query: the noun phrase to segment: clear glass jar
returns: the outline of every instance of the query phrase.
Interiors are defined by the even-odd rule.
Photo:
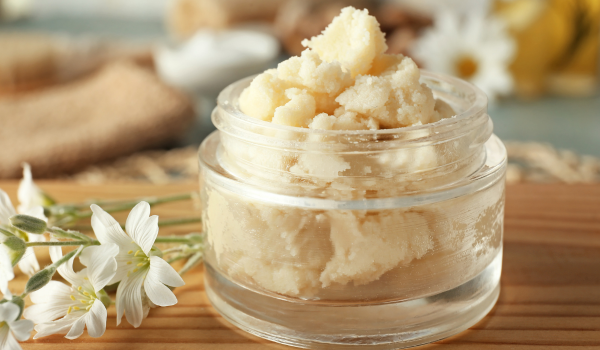
[[[436,99],[444,101],[454,109],[457,116],[426,125],[374,131],[330,131],[281,126],[246,116],[239,110],[238,97],[253,77],[233,83],[220,94],[212,119],[219,130],[209,136],[200,147],[200,180],[204,228],[208,236],[206,256],[206,291],[215,308],[232,323],[255,335],[289,345],[310,348],[331,348],[358,345],[370,345],[378,350],[413,346],[437,340],[464,330],[478,321],[491,309],[498,297],[502,254],[506,152],[500,140],[493,134],[485,94],[471,84],[451,77],[423,72],[421,80],[433,90]]]

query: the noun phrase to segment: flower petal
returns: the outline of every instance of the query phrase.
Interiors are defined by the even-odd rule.
[[[39,264],[36,257],[33,247],[28,247],[18,263],[19,268],[25,275],[31,276],[37,272],[40,268]]]
[[[21,346],[19,344],[10,332],[7,329],[6,335],[4,335],[4,339],[2,339],[3,335],[0,335],[0,348],[3,350],[22,350]]]
[[[119,247],[113,243],[107,243],[100,246],[91,246],[85,249],[86,257],[84,260],[87,260],[87,274],[90,282],[96,292],[97,292],[104,288],[107,284],[115,275],[117,268],[117,264],[115,257],[119,252]]]
[[[76,254],[65,263],[59,266],[57,270],[61,276],[71,284],[74,285],[82,285],[81,281],[83,277],[81,273],[75,273],[73,269],[73,265],[74,259],[77,254]],[[62,258],[62,248],[59,246],[49,246],[49,251],[52,262],[56,262]],[[50,241],[56,241],[55,239]],[[80,250],[83,246],[79,248]]]
[[[140,227],[150,215],[150,204],[144,201],[141,201],[131,210],[126,221],[126,230],[129,235],[133,238],[137,235],[136,229],[139,225]]]
[[[93,204],[90,207],[93,212],[91,223],[94,232],[97,238],[102,244],[109,243],[115,243],[121,247],[131,242],[131,238],[125,233],[117,221],[109,214],[97,205]]]
[[[5,299],[10,297],[10,292],[8,288],[8,281],[14,279],[14,272],[11,260],[8,253],[6,246],[0,244],[0,291],[4,295]]]
[[[161,258],[157,256],[152,256],[150,259],[150,270],[148,274],[149,276],[152,275],[152,278],[156,278],[160,282],[166,285],[174,287],[179,287],[184,285],[185,283],[179,274],[175,270],[171,265]]]
[[[23,213],[27,211],[32,207],[38,204],[41,201],[37,199],[41,196],[41,190],[34,184],[31,171],[31,166],[27,163],[23,163],[23,177],[20,182],[17,194],[18,199],[20,204],[18,208],[19,212]]]
[[[89,312],[85,316],[85,322],[87,326],[88,334],[92,337],[99,337],[103,335],[106,329],[107,311],[104,305],[100,300],[96,299]]]
[[[30,334],[34,327],[34,323],[29,320],[24,320],[23,319],[8,323],[10,324],[10,329],[17,340],[21,341],[25,341],[29,339]]]
[[[41,288],[41,289],[30,294],[31,301],[35,304],[24,310],[23,316],[37,324],[53,321],[67,314],[68,307],[75,303],[74,301],[70,299],[71,292],[71,288],[62,282],[54,281],[50,281],[47,285]]]
[[[149,299],[155,304],[161,306],[169,306],[177,303],[177,299],[174,294],[165,284],[176,287],[184,285],[185,283],[176,271],[165,261],[159,257],[153,255],[150,259],[150,269],[144,283],[144,289]]]
[[[72,290],[69,286],[64,283],[58,281],[52,280],[46,285],[40,289],[29,294],[31,301],[36,304],[48,302],[54,302],[58,298],[65,296],[68,300],[68,294],[69,296]]]
[[[9,322],[15,321],[18,316],[20,311],[19,307],[11,302],[6,302],[2,304],[0,304],[0,321],[4,321]]]
[[[39,271],[40,267],[36,257],[35,251],[33,247],[28,247],[25,252],[18,264],[20,270],[29,276],[31,276],[38,271]],[[41,242],[45,241],[45,237],[40,234],[34,234],[28,233],[27,235],[30,242]]]
[[[150,300],[155,304],[159,306],[169,306],[177,304],[177,299],[173,292],[167,287],[162,283],[161,283],[155,278],[150,278],[149,274],[144,283],[144,288],[147,295]]]
[[[84,330],[85,324],[85,317],[82,316],[77,319],[73,324],[70,330],[65,337],[66,338],[72,340],[77,338],[82,335]]]
[[[0,224],[8,224],[9,222],[9,218],[14,215],[16,215],[16,212],[9,197],[6,192],[0,189]]]
[[[117,318],[117,325],[121,324],[120,323],[124,312],[127,319],[127,321],[135,327],[139,327],[143,319],[142,295],[142,291],[141,291],[145,275],[141,271],[124,278],[118,286],[116,298]]]
[[[119,282],[125,278],[127,274],[127,272],[131,270],[131,267],[126,262],[131,261],[131,257],[126,254],[119,253],[116,257],[117,265],[117,269],[115,274],[111,280],[106,284],[110,285]],[[127,248],[120,247],[120,252]],[[136,246],[131,248],[137,248],[137,244]]]
[[[74,316],[71,314],[53,322],[49,322],[41,324],[36,325],[35,329],[37,333],[32,339],[37,339],[43,337],[54,334],[66,334],[72,326],[82,315]]]
[[[146,202],[142,201],[135,206],[131,211],[126,222],[126,230],[130,237],[139,245],[143,252],[147,255],[152,247],[158,233],[158,216],[153,216],[149,217],[150,213],[150,205]]]

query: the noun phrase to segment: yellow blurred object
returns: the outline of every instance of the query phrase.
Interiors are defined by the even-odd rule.
[[[516,94],[526,98],[535,97],[547,92],[573,96],[589,95],[595,92],[598,80],[598,57],[600,49],[600,0],[515,0],[513,1],[496,1],[494,11],[506,21],[517,42],[518,50],[510,70],[514,74]]]

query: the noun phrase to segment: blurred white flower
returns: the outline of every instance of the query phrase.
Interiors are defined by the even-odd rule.
[[[10,299],[12,295],[8,288],[8,282],[14,279],[14,272],[9,253],[8,249],[5,245],[1,244],[0,247],[0,291],[3,295],[5,299]]]
[[[123,230],[119,224],[112,216],[96,205],[90,205],[93,212],[92,221],[92,226],[97,238],[101,244],[116,243],[119,247],[119,253],[116,258],[117,262],[117,271],[110,284],[120,281],[116,294],[117,325],[120,324],[124,312],[127,319],[134,327],[138,327],[152,306],[169,306],[177,303],[177,299],[173,293],[167,286],[178,287],[185,284],[177,272],[165,261],[161,257],[157,256],[152,248],[158,233],[158,215],[150,216],[150,205],[146,202],[140,202],[131,211],[126,221],[126,231]]]
[[[19,201],[18,212],[25,214],[34,208],[39,214],[39,209],[46,205],[52,204],[52,201],[33,181],[30,164],[26,163],[23,163],[23,178],[20,182],[17,195]],[[41,214],[43,217],[43,208]]]
[[[115,258],[118,252],[118,245],[108,243],[100,246],[92,246],[84,249],[79,260],[87,267],[78,272],[73,272],[73,263],[74,257],[58,268],[59,274],[70,283],[71,287],[61,282],[51,281],[39,290],[29,294],[34,305],[24,310],[24,318],[31,320],[37,324],[35,328],[38,333],[33,337],[35,339],[53,334],[66,334],[66,339],[76,339],[82,334],[86,325],[90,337],[99,337],[104,334],[106,328],[107,312],[106,307],[101,300],[103,289],[116,273],[117,264]],[[55,262],[62,257],[61,247],[50,247],[51,260]]]
[[[33,182],[30,167],[27,163],[23,163],[24,168],[23,177],[20,183],[18,191],[18,198],[20,203],[17,210],[21,214],[25,214],[39,218],[47,222],[42,205],[47,204],[49,200],[45,194]],[[21,259],[18,263],[20,270],[24,273],[30,276],[40,269],[33,247],[29,247]],[[14,208],[10,199],[4,191],[0,190],[0,225],[10,226],[9,218],[17,213]],[[44,235],[33,234],[19,231],[18,235],[25,240],[29,242],[40,242],[45,240]]]
[[[503,22],[499,19],[480,11],[472,11],[463,16],[451,11],[442,11],[434,19],[434,26],[426,31],[415,43],[412,48],[411,53],[427,70],[453,75],[468,81],[476,85],[486,93],[492,102],[500,95],[511,93],[513,86],[513,80],[508,68],[515,54],[515,42],[508,33]]]
[[[17,320],[20,310],[18,306],[10,302],[6,302],[0,305],[0,349],[5,350],[20,350],[21,348],[17,341],[26,341],[29,337],[34,325],[32,321],[26,320]]]

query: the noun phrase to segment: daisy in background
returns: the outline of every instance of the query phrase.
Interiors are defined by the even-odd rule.
[[[119,224],[112,216],[96,205],[90,205],[93,212],[91,223],[95,234],[102,245],[113,243],[119,246],[119,252],[116,257],[117,267],[115,275],[109,284],[120,282],[116,295],[117,325],[120,324],[123,314],[134,327],[139,327],[143,319],[148,313],[150,308],[156,305],[161,306],[169,306],[177,303],[177,299],[174,294],[167,286],[176,287],[183,286],[184,282],[177,272],[164,260],[157,255],[157,251],[152,248],[158,234],[158,215],[150,216],[150,204],[142,201],[132,209],[126,221],[126,230],[124,231]]]
[[[64,264],[58,267],[57,271],[72,286],[56,281],[51,281],[44,287],[30,294],[30,298],[34,305],[24,310],[24,317],[37,324],[35,329],[38,333],[33,337],[35,339],[53,334],[66,334],[66,339],[75,339],[79,337],[87,326],[88,334],[92,337],[99,337],[104,334],[106,327],[107,313],[106,306],[101,299],[107,294],[102,290],[116,273],[117,263],[115,259],[119,249],[117,245],[108,243],[100,246],[93,246],[85,248],[80,256],[81,263],[87,267],[78,272],[74,272],[73,267],[74,257]],[[50,254],[53,262],[58,261],[62,256],[61,247],[50,247]]]
[[[10,302],[6,302],[0,305],[0,349],[5,350],[20,350],[21,348],[17,341],[25,341],[30,338],[30,334],[34,326],[33,322],[28,320],[17,320],[20,310],[18,306]]]
[[[510,93],[513,88],[513,80],[508,68],[514,57],[516,45],[514,40],[509,35],[503,22],[499,19],[480,11],[468,12],[462,16],[452,11],[443,11],[434,17],[434,26],[427,30],[423,34],[412,46],[411,53],[416,60],[427,70],[453,75],[470,82],[476,85],[484,91],[492,103],[498,96]]]

